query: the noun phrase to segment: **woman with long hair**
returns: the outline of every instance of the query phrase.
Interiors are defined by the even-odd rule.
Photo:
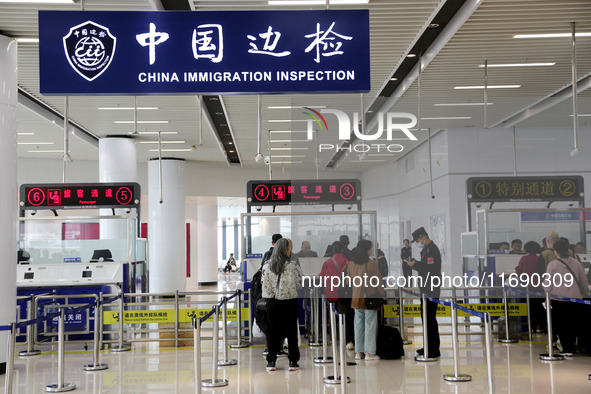
[[[352,252],[352,261],[348,264],[347,269],[352,280],[353,286],[353,290],[351,306],[355,311],[354,325],[356,361],[365,358],[366,361],[379,360],[379,356],[376,355],[376,344],[378,323],[377,320],[377,313],[379,308],[373,309],[367,309],[365,298],[384,297],[384,290],[382,286],[382,276],[379,270],[377,262],[370,258],[373,250],[373,243],[368,240],[360,240]],[[355,284],[362,283],[361,287]]]
[[[302,280],[302,272],[299,263],[291,259],[292,243],[289,238],[283,238],[276,241],[271,258],[263,265],[262,284],[262,298],[275,298],[275,306],[268,313],[269,317],[267,370],[275,372],[277,356],[282,347],[283,339],[287,337],[288,345],[289,370],[294,371],[299,369],[300,352],[298,346],[298,305],[297,300]]]

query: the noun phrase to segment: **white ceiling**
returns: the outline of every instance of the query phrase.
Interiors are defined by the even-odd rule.
[[[519,84],[520,89],[488,89],[487,125],[495,124],[571,84],[571,38],[533,39],[515,39],[514,34],[568,32],[574,20],[578,32],[591,32],[591,0],[484,0],[421,74],[420,100],[417,79],[389,111],[418,113],[423,118],[446,117],[463,117],[468,119],[442,120],[420,120],[420,128],[434,130],[484,126],[484,106],[435,106],[442,103],[483,102],[483,90],[455,90],[455,86],[484,85],[484,69],[478,66],[487,60],[488,64],[534,62],[556,62],[554,66],[536,67],[488,68],[488,85]],[[445,2],[436,0],[371,0],[368,5],[352,7],[370,9],[371,91],[363,96],[364,109],[387,100],[378,96],[392,74]],[[138,131],[177,131],[177,135],[165,135],[162,140],[183,140],[183,144],[164,144],[164,148],[196,148],[188,152],[163,152],[164,155],[212,165],[228,166],[226,160],[206,120],[201,121],[197,96],[137,96],[137,107],[158,107],[158,110],[138,110],[138,120],[168,120],[168,125],[137,124]],[[299,148],[292,150],[273,150],[271,156],[305,156],[301,157],[273,157],[271,162],[294,161],[303,163],[291,164],[292,170],[315,170],[316,143],[293,141],[305,138],[304,134],[272,134],[272,139],[285,139],[291,142],[268,143],[269,130],[304,130],[304,122],[271,123],[270,120],[303,118],[300,110],[267,109],[279,105],[325,106],[351,112],[360,110],[362,97],[358,94],[333,95],[262,95],[263,155],[268,146]],[[128,134],[134,130],[134,124],[114,124],[115,120],[133,120],[133,110],[98,110],[106,106],[134,107],[134,97],[69,97],[69,114],[71,119],[99,137],[116,134]],[[254,160],[257,149],[257,96],[226,96],[223,100],[243,165],[247,167],[264,166]],[[63,129],[45,120],[26,108],[19,106],[18,115],[19,132],[36,134],[19,136],[19,142],[49,142],[53,145],[19,145],[18,157],[61,158],[63,153],[32,153],[38,150],[59,150],[63,148]],[[11,37],[37,37],[37,9],[81,10],[81,5],[51,6],[0,3],[0,31]],[[39,93],[38,44],[18,44],[19,86],[59,112],[64,112],[64,97],[44,97]],[[568,100],[522,122],[515,127],[552,126],[572,127],[572,101]],[[85,10],[142,11],[152,10],[153,0],[86,0],[82,3]],[[205,0],[188,2],[194,10],[235,10],[272,9],[263,1]],[[361,161],[358,155],[351,154],[338,166],[337,171],[361,171],[396,160],[401,154],[368,157]],[[580,79],[591,74],[591,37],[577,38],[577,74]],[[73,160],[97,160],[98,148],[73,137],[69,143]],[[158,140],[156,136],[144,136],[138,139],[138,160],[142,162],[157,156],[156,145],[139,143]],[[591,114],[591,91],[579,93],[579,114]],[[319,157],[322,169],[328,163],[333,153],[324,151]],[[319,143],[334,143],[327,134],[319,133]],[[396,141],[403,144],[407,153],[418,142]],[[591,116],[579,116],[580,125],[590,124]],[[416,132],[420,142],[428,135],[426,130]]]

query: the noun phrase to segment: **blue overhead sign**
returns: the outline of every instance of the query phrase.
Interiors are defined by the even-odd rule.
[[[139,12],[39,11],[40,63],[40,90],[42,94],[69,95],[96,95],[189,94],[193,93],[220,94],[365,92],[370,90],[369,10],[318,10],[312,11]]]

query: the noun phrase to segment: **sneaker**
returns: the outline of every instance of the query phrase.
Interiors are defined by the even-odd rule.
[[[357,352],[355,355],[355,360],[360,360],[364,358],[364,353],[362,352]]]
[[[289,364],[289,371],[295,371],[299,369],[299,367],[298,363],[294,361],[290,361]]]
[[[565,357],[574,357],[574,354],[572,352],[568,352],[563,351],[559,352],[559,354]]]
[[[371,361],[380,360],[380,357],[374,354],[371,354],[367,352],[365,352],[365,360],[367,361]]]
[[[263,353],[264,356],[268,355],[269,351],[268,352],[268,348],[265,348],[263,352]]]
[[[348,342],[346,346],[346,349],[349,350],[354,350],[354,346],[353,342]]]
[[[285,351],[281,350],[277,353],[277,357],[287,357],[288,355]]]
[[[421,356],[424,355],[424,350],[422,347],[420,350],[419,348],[416,352],[417,354]]]
[[[267,364],[266,369],[269,371],[276,371],[276,362],[274,361],[269,361]]]

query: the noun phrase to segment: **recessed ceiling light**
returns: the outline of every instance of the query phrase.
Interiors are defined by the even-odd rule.
[[[386,160],[381,160],[379,159],[375,160],[367,159],[363,159],[361,160],[352,160],[352,162],[357,163],[374,162],[383,162]]]
[[[30,150],[26,151],[29,153],[63,153],[63,150]]]
[[[472,119],[472,117],[468,117],[458,116],[456,117],[421,117],[421,120],[467,120]]]
[[[522,86],[520,85],[489,85],[488,84],[487,89],[498,89],[515,88],[519,88]],[[484,85],[480,85],[478,86],[457,86],[453,88],[459,90],[464,89],[484,89],[485,87]]]
[[[307,133],[307,131],[302,131],[304,130],[299,131],[287,130],[271,130],[268,132],[273,133],[282,133],[286,134],[295,133]]]
[[[160,142],[162,143],[163,144],[182,144],[186,142],[187,141],[182,140],[178,140],[166,141],[164,140]],[[140,141],[140,144],[158,144],[159,142],[160,141]]]
[[[272,162],[271,164],[275,165],[290,164],[301,164],[304,162],[302,161],[280,161],[276,162]]]
[[[491,68],[512,67],[531,67],[548,66],[552,66],[556,64],[555,62],[540,62],[536,63],[517,63],[495,64],[487,64],[487,68]],[[485,66],[486,65],[483,64],[479,65],[480,68],[484,68]]]
[[[170,122],[167,120],[156,120],[150,121],[144,120],[146,121],[137,121],[137,125],[138,124],[167,124]],[[114,123],[119,124],[132,124],[136,123],[136,121],[131,120],[129,121],[114,121]]]
[[[567,38],[572,36],[572,34],[570,33],[545,33],[541,34],[518,34],[513,36],[513,38]],[[576,37],[591,37],[591,32],[580,32],[575,34]]]
[[[231,153],[235,153],[235,151],[234,150],[230,150],[227,152]]]
[[[308,148],[304,147],[272,147],[269,149],[274,150],[279,150],[283,151],[294,150],[308,150]]]
[[[432,105],[436,106],[484,106],[484,102],[476,102],[472,103],[438,103]],[[487,102],[486,105],[493,105],[493,103],[491,102]]]
[[[29,135],[35,135],[35,133],[33,132],[18,132],[17,135],[22,135],[20,136]]]
[[[307,157],[304,155],[271,155],[271,158],[302,158]]]
[[[18,42],[16,43],[39,43],[39,38],[31,37],[18,37],[14,39]]]
[[[399,79],[397,77],[394,77],[390,78],[390,81],[396,81]]]
[[[134,107],[100,107],[97,109],[102,110],[134,110]],[[160,108],[158,107],[137,107],[137,110],[157,110]]]
[[[24,3],[49,4],[72,4],[77,2],[79,0],[0,0],[0,3]]]
[[[284,6],[304,6],[323,5],[327,5],[327,0],[269,0],[267,5]],[[353,5],[368,4],[370,0],[329,0],[329,5]]]
[[[407,58],[413,58],[417,56],[416,54],[410,53],[407,55]]]
[[[307,107],[308,108],[318,108],[323,109],[321,108],[326,108],[326,106],[269,106],[266,108],[271,109],[299,109]]]
[[[55,143],[53,142],[19,142],[16,144],[21,145],[52,145]]]
[[[271,143],[285,143],[302,142],[309,142],[309,140],[270,140]]]
[[[438,28],[440,25],[437,23],[431,23],[427,26],[430,28]]]
[[[162,135],[167,135],[178,134],[178,132],[176,131],[159,131],[161,132],[155,131],[138,131],[137,134],[144,135],[158,135],[159,132]],[[135,134],[132,132],[128,133],[131,134]]]
[[[591,116],[591,114],[577,114],[577,116],[582,117],[587,117]],[[571,117],[573,117],[573,114],[570,114],[572,115],[568,115]]]
[[[183,148],[175,149],[171,148],[169,149],[162,149],[159,151],[166,152],[188,152],[193,151],[189,148]],[[148,151],[153,152],[157,152],[160,150],[156,149],[151,149]]]
[[[228,142],[229,145],[233,145],[233,142]]]
[[[295,120],[287,119],[279,120],[272,119],[267,121],[267,122],[272,123],[283,123],[300,122],[306,122],[309,120]]]

